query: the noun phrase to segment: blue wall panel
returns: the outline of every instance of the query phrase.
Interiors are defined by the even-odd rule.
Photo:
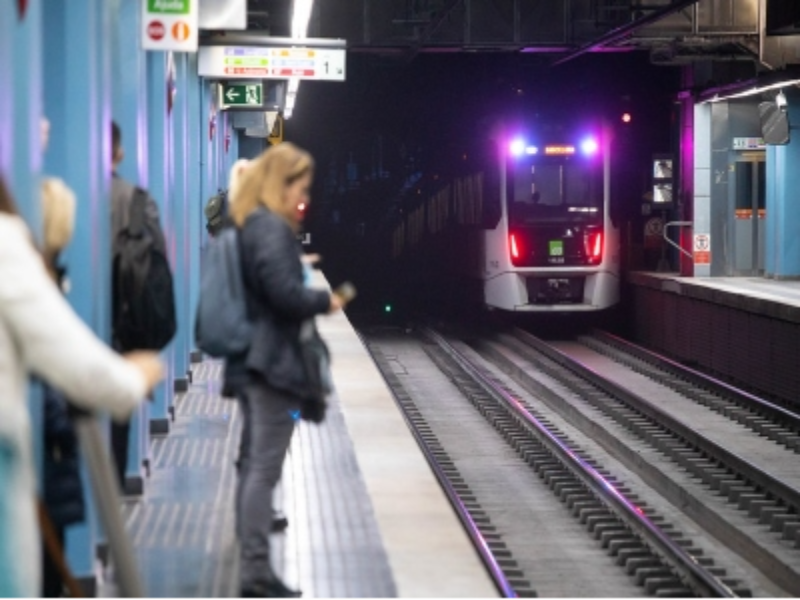
[[[188,333],[191,328],[191,320],[188,289],[189,267],[188,205],[187,188],[190,169],[187,164],[188,154],[188,90],[190,78],[188,73],[186,54],[179,54],[175,56],[176,76],[176,89],[172,117],[173,178],[174,187],[172,193],[172,224],[173,232],[171,261],[174,268],[178,326],[176,338],[172,345],[175,379],[185,381],[189,368],[189,344]]]
[[[52,123],[50,144],[45,160],[46,172],[63,178],[76,194],[77,202],[75,237],[66,254],[66,262],[70,266],[72,288],[69,298],[77,312],[101,336],[108,341],[110,328],[110,218],[108,209],[110,137],[108,133],[108,120],[110,116],[110,32],[112,4],[101,0],[72,0],[68,3],[48,1],[44,13],[44,37],[45,113]],[[94,564],[94,541],[98,538],[92,526],[95,512],[91,509],[89,523],[69,531],[70,562],[78,577],[92,577]]]
[[[796,193],[800,186],[800,170],[797,166],[800,162],[800,136],[793,130],[790,145],[769,148],[767,156],[767,209],[765,265],[768,275],[779,278],[800,278],[800,202]],[[789,94],[789,115],[791,124],[800,122],[800,97],[796,94]]]
[[[138,50],[141,7],[139,0],[119,0],[116,26],[112,30],[115,36],[113,57],[114,61],[112,95],[113,117],[122,130],[122,142],[125,158],[118,167],[118,174],[125,179],[141,186],[148,178],[147,150],[148,144],[147,109],[147,66],[145,53]],[[129,442],[129,452],[125,476],[142,483],[142,467],[149,457],[149,405],[145,402],[132,417]]]
[[[147,96],[148,100],[148,175],[147,188],[159,206],[161,221],[169,247],[173,244],[171,204],[171,184],[172,178],[169,116],[167,110],[168,57],[166,53],[152,52],[147,54],[148,76]],[[165,432],[169,423],[169,411],[173,394],[172,385],[159,385],[154,394],[154,400],[150,408],[150,418],[157,431]],[[170,360],[171,346],[163,353],[166,360],[166,382],[172,382],[174,370]]]
[[[203,232],[203,211],[204,201],[202,180],[201,147],[205,139],[206,124],[201,113],[201,82],[197,75],[197,55],[188,55],[186,68],[187,126],[186,134],[187,142],[186,167],[187,175],[187,209],[189,266],[188,289],[190,313],[193,317],[199,296],[200,258],[200,246]],[[190,327],[188,348],[192,351],[195,347],[193,327]]]
[[[11,90],[14,79],[14,60],[13,47],[14,30],[17,22],[17,12],[12,2],[0,2],[0,90]],[[13,120],[13,94],[3,92],[0,96],[0,174],[10,187],[13,156]]]
[[[12,125],[13,129],[12,188],[21,212],[38,238],[40,230],[41,219],[39,201],[39,179],[42,153],[40,120],[42,115],[41,2],[33,2],[29,4],[24,18],[16,18],[16,25],[11,39],[13,59],[13,85],[8,88],[13,96],[14,115]]]

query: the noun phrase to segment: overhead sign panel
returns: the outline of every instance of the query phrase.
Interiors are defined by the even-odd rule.
[[[188,52],[197,52],[198,46],[198,0],[142,0],[141,4],[143,12],[142,25],[142,49],[149,50]]]
[[[260,108],[263,104],[263,83],[238,83],[224,82],[219,86],[220,94],[220,104],[221,108],[235,107],[254,108]]]
[[[303,80],[332,81],[345,81],[346,53],[344,49],[275,47],[204,46],[199,50],[198,71],[200,76],[212,78],[229,79],[241,78],[280,79],[296,78]]]

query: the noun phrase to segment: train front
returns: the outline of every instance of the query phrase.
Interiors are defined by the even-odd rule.
[[[499,226],[486,234],[485,300],[487,306],[512,311],[570,312],[603,310],[619,301],[619,233],[609,217],[611,160],[609,136],[588,136],[577,138],[549,140],[537,143],[517,137],[504,145],[500,182],[503,210]]]

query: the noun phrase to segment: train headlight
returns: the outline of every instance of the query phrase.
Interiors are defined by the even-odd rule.
[[[518,157],[522,155],[525,151],[526,147],[525,141],[519,138],[517,138],[510,143],[509,148],[511,155]]]
[[[596,139],[592,138],[587,138],[582,141],[581,146],[582,152],[586,155],[594,155],[599,150],[599,145]]]

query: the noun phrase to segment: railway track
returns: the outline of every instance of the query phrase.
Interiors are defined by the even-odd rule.
[[[566,510],[561,510],[578,521],[589,535],[584,543],[608,554],[612,559],[599,568],[621,570],[639,590],[653,596],[704,596],[727,597],[751,595],[751,590],[699,547],[664,515],[586,450],[580,440],[574,440],[555,424],[544,405],[516,392],[492,372],[482,360],[460,342],[451,340],[435,331],[427,330],[422,335],[404,343],[419,346],[439,373],[449,380],[458,393],[447,399],[451,404],[468,402],[516,453],[520,463],[537,475]],[[471,481],[460,466],[469,458],[453,456],[453,451],[442,440],[447,437],[447,425],[441,423],[441,415],[424,408],[426,397],[410,379],[409,367],[394,354],[392,343],[367,337],[367,342],[378,366],[386,379],[436,474],[504,596],[534,596],[537,586],[536,575],[527,571],[519,554],[514,554],[514,543],[494,523],[496,510],[482,504],[480,498],[490,491],[480,490],[480,480]]]
[[[580,337],[579,341],[588,347],[668,387],[685,397],[744,426],[759,435],[767,438],[796,453],[800,453],[800,414],[746,392],[605,332],[596,330],[593,335]]]
[[[701,433],[703,422],[686,423],[644,396],[644,391],[620,385],[604,374],[583,364],[580,360],[527,332],[518,329],[495,337],[493,342],[481,341],[476,345],[500,368],[528,391],[537,395],[585,433],[596,440],[674,504],[757,568],[783,589],[795,595],[800,594],[800,517],[800,492],[761,466],[754,464],[725,445],[719,444]],[[690,395],[708,400],[710,384],[705,380],[694,383],[671,372],[660,384],[670,389],[679,385]],[[784,444],[784,450],[776,453],[785,470],[791,470],[796,462],[793,450]],[[745,420],[753,437],[760,434],[764,416]],[[549,377],[571,394],[557,393],[540,382]],[[729,413],[740,407],[729,402]],[[597,346],[599,342],[590,340],[586,345]],[[785,411],[777,407],[775,414],[782,415]],[[725,387],[725,393],[733,394],[735,390]],[[615,360],[624,362],[617,353]],[[734,447],[739,440],[730,440]],[[717,408],[722,404],[715,398]]]

